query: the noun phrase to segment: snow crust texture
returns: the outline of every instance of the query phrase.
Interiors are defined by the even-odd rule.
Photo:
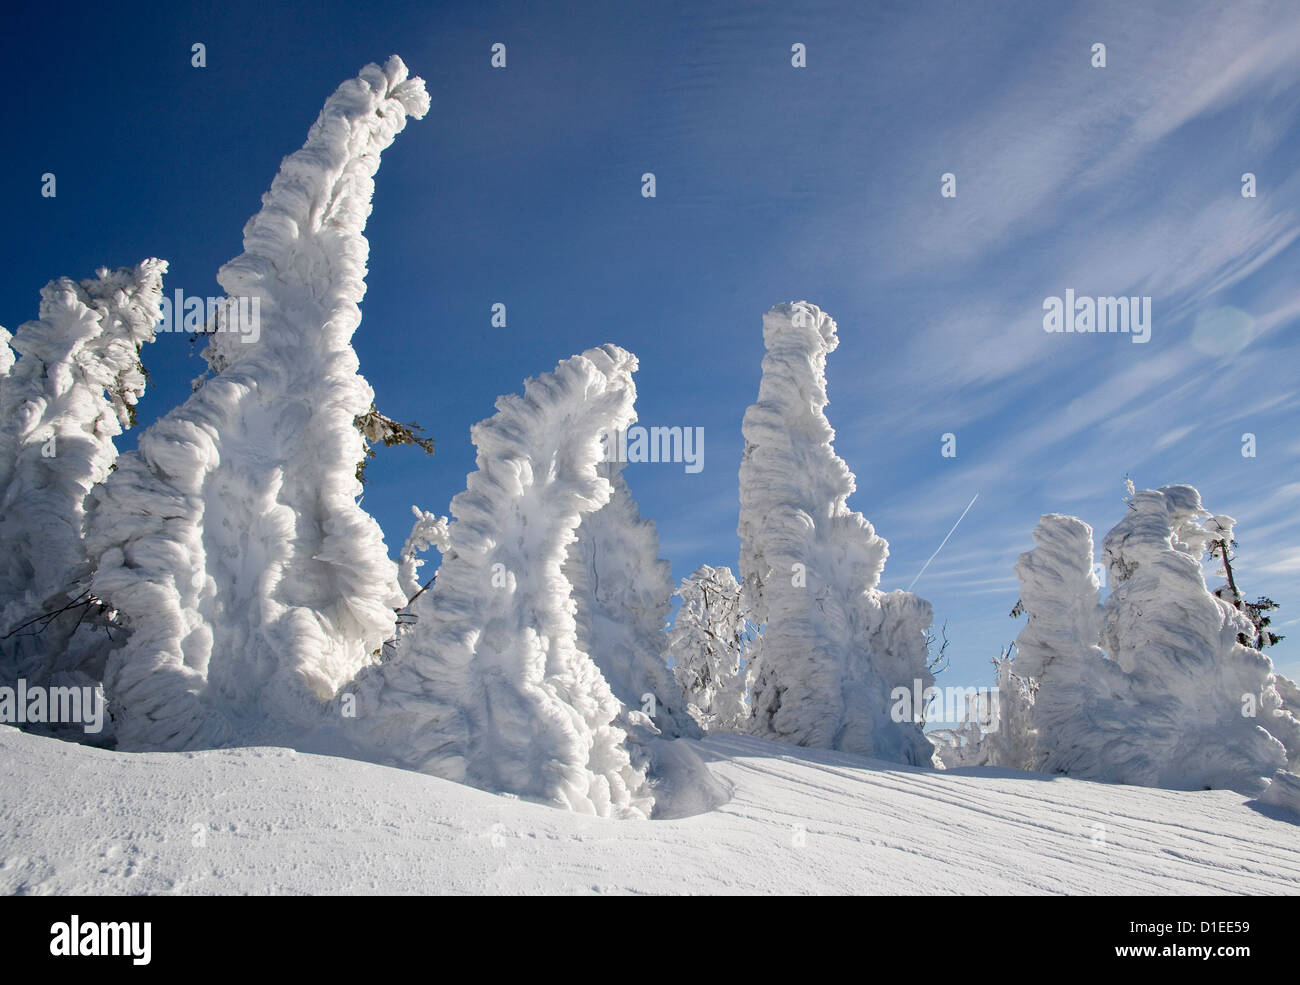
[[[1083,782],[1071,778],[988,768],[939,772],[866,760],[850,755],[728,735],[670,743],[695,748],[732,799],[717,809],[672,821],[614,822],[502,797],[413,772],[280,748],[124,755],[0,729],[0,893],[353,894],[881,894],[918,895],[1093,894],[1174,896],[1239,894],[1293,896],[1300,892],[1300,841],[1280,807],[1252,805],[1233,791],[1175,791]],[[205,847],[194,848],[195,824],[205,833]]]
[[[743,416],[745,450],[740,471],[740,571],[756,623],[765,624],[756,657],[752,728],[755,734],[803,745],[842,750],[904,763],[932,763],[934,750],[917,723],[893,721],[890,713],[892,688],[930,687],[925,632],[933,617],[929,603],[910,593],[877,589],[889,548],[864,517],[845,505],[855,486],[854,476],[832,448],[834,432],[826,418],[826,356],[839,345],[835,321],[813,304],[799,302],[776,306],[763,316],[765,353],[758,399]]]
[[[392,631],[393,611],[404,602],[377,523],[359,507],[355,471],[365,452],[353,418],[367,411],[373,398],[349,341],[359,322],[368,249],[364,235],[379,158],[411,116],[422,117],[430,104],[423,85],[395,55],[384,66],[370,65],[330,96],[301,150],[285,159],[258,213],[244,226],[244,253],[224,266],[217,277],[230,298],[258,299],[261,330],[215,334],[204,355],[214,373],[185,403],[149,428],[106,485],[88,540],[99,561],[93,587],[121,613],[131,636],[109,659],[104,683],[124,749],[179,749],[217,745],[315,722],[340,684],[354,676]]]

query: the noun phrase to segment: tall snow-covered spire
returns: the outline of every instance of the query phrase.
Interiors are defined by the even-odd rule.
[[[1100,584],[1093,570],[1093,540],[1091,527],[1077,518],[1058,514],[1045,514],[1033,533],[1034,549],[1020,555],[1015,569],[1021,583],[1021,604],[1029,616],[1027,625],[1016,640],[1018,673],[1041,678],[1061,661],[1102,659],[1103,654],[1097,643],[1101,627]]]
[[[1103,614],[1099,601],[1101,588],[1093,569],[1093,539],[1091,527],[1074,517],[1057,514],[1043,515],[1032,536],[1036,547],[1019,556],[1015,569],[1021,583],[1020,602],[1028,621],[1016,640],[1016,672],[1039,681],[1031,718],[1039,738],[1035,763],[1048,771],[1087,775],[1099,770],[1098,723],[1109,719],[1130,688],[1120,669],[1106,659],[1098,643]]]
[[[582,518],[605,506],[614,490],[602,471],[601,435],[626,428],[633,419],[635,356],[609,344],[561,362],[554,371],[526,381],[524,396],[507,395],[496,400],[497,414],[472,428],[478,469],[469,475],[466,489],[452,500],[448,548],[433,586],[410,607],[418,620],[390,662],[365,670],[356,685],[358,712],[355,735],[361,744],[402,765],[487,789],[509,792],[597,815],[648,815],[652,805],[643,770],[631,764],[623,730],[615,724],[622,708],[592,658],[579,647],[572,585],[565,567]]]
[[[394,610],[404,602],[377,523],[358,506],[357,464],[365,458],[363,439],[352,422],[371,406],[373,391],[360,374],[350,340],[360,321],[368,247],[364,234],[380,157],[411,116],[422,118],[430,105],[424,86],[395,55],[382,67],[369,65],[330,96],[301,149],[284,160],[260,211],[244,227],[245,252],[222,268],[218,278],[231,299],[243,299],[261,318],[213,336],[205,356],[216,375],[141,436],[138,453],[124,457],[105,492],[93,533],[100,560],[94,588],[120,611],[131,632],[128,642],[110,658],[105,684],[122,745],[133,748],[179,748],[217,744],[309,725],[340,683],[357,673],[392,630]]]
[[[21,325],[10,346],[7,331],[0,338],[0,360],[6,371],[0,391],[0,540],[6,547],[0,559],[0,635],[41,613],[58,610],[90,586],[83,530],[92,488],[107,478],[118,454],[112,440],[128,426],[147,382],[139,358],[140,347],[153,339],[160,308],[163,261],[152,259],[78,282],[62,277],[43,288],[39,320]],[[20,675],[35,684],[57,671],[75,671],[84,654],[70,653],[69,636],[87,613],[81,609],[46,624],[39,635],[17,633],[0,642],[0,676]],[[13,364],[13,349],[23,357]]]
[[[835,321],[811,303],[800,302],[776,306],[763,316],[765,354],[758,398],[742,420],[746,445],[740,471],[740,570],[755,622],[765,625],[757,649],[752,706],[756,733],[802,745],[838,749],[905,763],[931,764],[934,750],[917,723],[891,718],[891,692],[896,687],[924,689],[932,683],[924,633],[931,620],[930,604],[907,592],[881,593],[877,587],[888,552],[887,542],[846,501],[855,488],[854,476],[832,448],[834,432],[826,418],[825,357],[839,345]]]

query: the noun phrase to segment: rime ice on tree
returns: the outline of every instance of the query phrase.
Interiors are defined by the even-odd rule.
[[[1219,535],[1205,526],[1208,520],[1231,523],[1204,510],[1195,488],[1181,485],[1134,492],[1125,517],[1102,542],[1113,590],[1102,607],[1097,605],[1098,586],[1091,572],[1091,529],[1072,517],[1046,515],[1033,535],[1037,546],[1016,564],[1029,624],[1018,639],[1020,668],[1038,680],[1033,714],[1043,768],[1081,777],[1142,785],[1189,789],[1224,788],[1257,794],[1287,761],[1286,747],[1295,742],[1299,724],[1283,707],[1269,658],[1238,642],[1238,635],[1251,630],[1249,619],[1205,586],[1201,563],[1209,538]]]
[[[751,628],[741,587],[730,568],[702,565],[680,583],[677,593],[682,601],[669,636],[669,644],[674,660],[674,673],[682,689],[692,715],[709,731],[726,731],[741,727],[748,715],[747,695],[751,664],[742,665],[751,636]]]
[[[607,505],[614,490],[603,472],[601,436],[633,421],[635,357],[611,344],[561,362],[554,371],[526,381],[524,395],[499,397],[496,414],[472,428],[478,466],[451,505],[448,548],[434,585],[411,606],[418,620],[391,662],[365,670],[358,682],[357,741],[402,765],[491,790],[510,792],[581,812],[601,815],[648,816],[652,805],[643,770],[632,764],[618,719],[623,709],[594,661],[579,645],[574,587],[569,578],[569,550],[585,517]]]
[[[854,476],[832,448],[834,433],[826,418],[825,357],[838,346],[835,321],[811,303],[800,302],[777,306],[763,316],[765,354],[758,399],[746,412],[743,423],[746,446],[740,472],[740,569],[756,622],[765,625],[758,647],[752,703],[755,734],[809,746],[837,749],[904,763],[932,764],[933,748],[916,722],[892,720],[890,695],[894,687],[931,686],[925,630],[931,622],[930,604],[907,592],[881,593],[877,587],[889,547],[860,513],[849,510],[845,502],[855,488]]]
[[[955,728],[929,730],[926,735],[934,742],[940,760],[945,769],[974,766],[997,766],[1023,770],[1035,769],[1037,761],[1036,735],[1032,722],[1035,688],[1032,682],[1021,676],[1023,670],[1012,656],[1010,646],[994,662],[997,684],[993,695],[983,694],[967,695],[964,718]]]
[[[698,736],[699,730],[686,712],[681,691],[668,666],[668,637],[664,629],[671,609],[672,584],[670,562],[660,558],[658,537],[654,522],[641,516],[622,473],[622,462],[603,462],[598,471],[612,484],[610,500],[599,510],[584,515],[566,561],[565,572],[573,587],[579,647],[591,656],[615,695],[629,712],[646,713],[663,737]],[[619,724],[629,732],[640,731],[625,714]]]
[[[445,554],[448,548],[448,518],[431,513],[412,506],[412,512],[416,519],[401,552],[399,560],[399,579],[403,593],[410,599],[420,592],[424,586],[420,570],[426,562],[418,556],[432,547]]]
[[[404,603],[379,527],[359,506],[356,470],[366,451],[353,420],[372,406],[372,389],[360,375],[351,337],[359,324],[368,246],[363,234],[381,154],[411,116],[422,118],[430,104],[423,85],[395,55],[382,67],[369,65],[330,96],[301,150],[285,158],[260,211],[244,226],[244,253],[223,267],[218,277],[229,297],[260,297],[259,341],[249,345],[243,333],[214,334],[204,355],[216,375],[141,436],[138,452],[124,457],[106,490],[92,533],[100,560],[94,588],[120,611],[132,635],[109,660],[104,683],[125,747],[173,749],[217,744],[311,724],[340,683],[352,677],[393,630],[393,610]]]
[[[0,604],[0,679],[47,683],[53,674],[78,674],[80,683],[98,682],[108,638],[88,617],[90,570],[83,536],[93,487],[107,478],[118,454],[112,440],[130,425],[147,381],[138,354],[143,344],[153,341],[166,263],[152,258],[132,267],[98,271],[96,277],[78,282],[62,277],[43,288],[39,320],[22,325],[10,345],[7,331],[0,340],[0,483]],[[19,629],[40,614],[54,612],[81,601],[61,617]],[[80,641],[72,640],[80,623]],[[15,348],[22,358],[13,363]]]

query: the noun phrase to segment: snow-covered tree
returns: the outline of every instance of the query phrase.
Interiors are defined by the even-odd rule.
[[[80,675],[79,683],[98,683],[108,639],[100,628],[97,641],[89,631],[104,613],[90,594],[90,569],[84,538],[91,489],[108,477],[118,455],[113,439],[134,422],[135,406],[147,386],[139,352],[153,338],[160,311],[163,260],[148,259],[133,267],[97,271],[96,276],[79,282],[60,277],[41,290],[40,318],[20,326],[10,345],[7,331],[0,340],[0,363],[6,368],[0,388],[0,541],[5,545],[0,567],[0,680],[46,684],[53,675]],[[77,644],[72,639],[79,626],[86,631]],[[13,349],[22,356],[14,365]]]
[[[992,691],[981,691],[967,696],[964,719],[953,728],[932,730],[926,734],[935,743],[939,758],[946,769],[968,766],[994,766],[1022,770],[1034,769],[1038,758],[1032,716],[1036,684],[1017,673],[1017,662],[1009,646],[999,657],[993,658],[996,686]]]
[[[671,609],[672,583],[670,562],[659,557],[659,540],[654,522],[641,516],[622,473],[623,463],[606,460],[598,469],[612,487],[610,499],[601,509],[584,514],[564,567],[577,604],[576,621],[578,647],[591,656],[615,696],[626,708],[618,724],[634,738],[646,742],[654,735],[627,714],[636,711],[648,716],[665,739],[699,734],[699,729],[686,710],[682,692],[668,665],[668,637],[665,629]]]
[[[565,568],[582,519],[609,503],[614,488],[602,472],[602,434],[624,429],[633,419],[635,357],[611,344],[561,362],[554,371],[526,381],[523,396],[507,395],[496,400],[497,414],[472,428],[478,465],[452,503],[448,547],[434,583],[411,607],[419,620],[388,663],[366,669],[340,699],[340,712],[358,744],[391,762],[483,788],[513,793],[588,814],[648,816],[653,802],[643,771],[633,766],[618,719],[624,711],[593,659],[579,647],[573,586]],[[356,701],[357,718],[350,723],[343,705]]]
[[[1244,646],[1261,652],[1286,638],[1271,631],[1271,612],[1279,608],[1278,603],[1263,595],[1252,602],[1243,595],[1237,583],[1232,566],[1233,550],[1238,546],[1234,536],[1235,519],[1220,515],[1206,521],[1205,528],[1210,537],[1206,542],[1206,550],[1210,559],[1218,564],[1218,574],[1225,578],[1225,583],[1213,592],[1216,597],[1237,610],[1250,626],[1238,632],[1237,640]],[[1289,770],[1300,770],[1300,728],[1290,726],[1288,719],[1293,718],[1300,722],[1300,690],[1295,683],[1274,669],[1272,679],[1280,704],[1264,717],[1262,724],[1286,747]]]
[[[1262,803],[1284,808],[1290,811],[1295,817],[1300,818],[1300,775],[1286,770],[1278,770],[1274,775],[1259,799]]]
[[[432,585],[436,571],[423,581],[420,569],[427,563],[421,555],[434,547],[444,556],[449,549],[449,519],[445,516],[439,516],[412,506],[412,512],[416,519],[399,555],[399,582],[407,603],[396,612],[393,633],[383,644],[379,653],[380,661],[390,659],[418,621],[418,617],[412,609],[412,604]]]
[[[1300,685],[1275,670],[1274,675],[1274,685],[1281,701],[1280,711],[1300,721]],[[1300,744],[1288,743],[1287,731],[1279,729],[1280,734],[1274,734],[1287,746],[1288,758],[1288,768],[1293,772],[1300,774]]]
[[[669,635],[669,647],[673,657],[675,676],[684,693],[690,712],[702,726],[710,731],[725,731],[740,728],[748,715],[747,692],[748,668],[746,649],[753,637],[754,627],[748,616],[741,587],[730,568],[702,565],[683,580],[676,593],[682,600]]]
[[[120,612],[131,636],[109,659],[105,683],[122,746],[176,750],[242,740],[312,725],[340,683],[351,679],[393,631],[394,610],[405,603],[378,524],[358,505],[357,465],[365,459],[365,441],[355,422],[373,406],[373,392],[359,372],[351,337],[359,325],[368,247],[364,234],[380,157],[411,116],[421,118],[430,106],[424,86],[395,55],[382,67],[369,65],[330,96],[301,149],[285,159],[258,213],[244,226],[244,253],[224,266],[217,277],[230,299],[251,299],[261,319],[241,330],[213,334],[204,355],[213,373],[189,399],[142,434],[138,452],[124,456],[104,492],[91,534],[100,561],[93,588]]]
[[[0,325],[0,381],[8,376],[16,358],[15,354],[11,346],[12,334]],[[4,392],[0,389],[0,400]],[[4,387],[2,382],[0,382],[0,388]]]
[[[1033,713],[1043,768],[1077,776],[1142,785],[1190,789],[1223,787],[1256,794],[1285,762],[1300,725],[1284,708],[1269,658],[1238,641],[1252,626],[1242,613],[1207,589],[1200,564],[1209,539],[1217,534],[1206,523],[1232,523],[1205,510],[1194,487],[1182,485],[1133,492],[1125,518],[1104,538],[1103,551],[1113,589],[1098,609],[1096,579],[1091,575],[1092,531],[1075,518],[1047,515],[1034,533],[1036,549],[1021,556],[1016,568],[1022,582],[1022,604],[1031,621],[1018,639],[1020,671],[1034,676],[1038,687]]]
[[[1020,555],[1015,569],[1021,583],[1019,610],[1027,614],[1028,622],[1015,641],[1018,671],[1038,684],[1031,718],[1040,740],[1035,766],[1051,771],[1094,776],[1102,771],[1105,752],[1096,744],[1108,727],[1114,729],[1113,717],[1124,702],[1129,685],[1119,668],[1107,660],[1098,643],[1103,615],[1100,605],[1100,585],[1093,567],[1093,533],[1090,526],[1074,517],[1057,514],[1044,515],[1033,533],[1035,548]]]
[[[434,441],[423,434],[423,428],[417,423],[403,424],[380,413],[372,402],[368,411],[354,418],[354,423],[365,440],[365,458],[357,465],[356,478],[364,484],[366,477],[366,467],[375,454],[375,445],[387,447],[406,445],[420,447],[428,456],[434,453]]]
[[[740,570],[755,622],[763,625],[756,658],[752,729],[758,734],[802,745],[836,749],[903,763],[931,764],[934,750],[916,721],[893,721],[890,695],[895,687],[924,689],[932,684],[925,634],[933,616],[928,602],[901,590],[885,594],[877,588],[889,547],[862,515],[845,505],[855,486],[854,476],[832,448],[834,433],[826,418],[825,358],[838,344],[835,321],[811,303],[800,302],[777,306],[763,316],[765,354],[757,402],[747,410],[742,424],[746,445],[740,472]]]
[[[1034,769],[1037,764],[1037,736],[1033,726],[1032,710],[1036,698],[1037,684],[1022,674],[1009,646],[994,662],[997,677],[994,728],[984,737],[992,765],[1021,770]]]
[[[1300,740],[1300,722],[1282,710],[1269,657],[1238,641],[1255,628],[1241,612],[1206,589],[1201,563],[1210,540],[1232,520],[1213,516],[1202,507],[1198,491],[1191,486],[1178,485],[1137,492],[1130,501],[1131,509],[1102,543],[1112,583],[1101,639],[1102,648],[1133,680],[1142,700],[1166,713],[1174,702],[1179,710],[1170,723],[1162,715],[1142,716],[1156,727],[1147,730],[1145,751],[1131,772],[1158,786],[1226,787],[1249,792],[1287,763],[1285,749]]]
[[[428,579],[423,580],[419,569],[427,562],[419,555],[435,547],[442,555],[447,552],[449,544],[449,519],[445,516],[439,516],[412,506],[411,510],[416,519],[399,555],[399,579],[402,590],[409,601],[426,587]]]

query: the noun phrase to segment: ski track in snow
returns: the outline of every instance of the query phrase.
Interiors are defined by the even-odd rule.
[[[1300,894],[1300,825],[1248,807],[1246,797],[1227,791],[1184,792],[1104,784],[989,768],[935,772],[738,736],[716,736],[693,745],[717,777],[733,788],[733,799],[714,812],[672,821],[607,821],[488,793],[419,773],[271,747],[185,753],[118,753],[41,738],[0,726],[0,751],[9,767],[0,789],[0,892],[7,894],[657,893],[1138,894]]]

